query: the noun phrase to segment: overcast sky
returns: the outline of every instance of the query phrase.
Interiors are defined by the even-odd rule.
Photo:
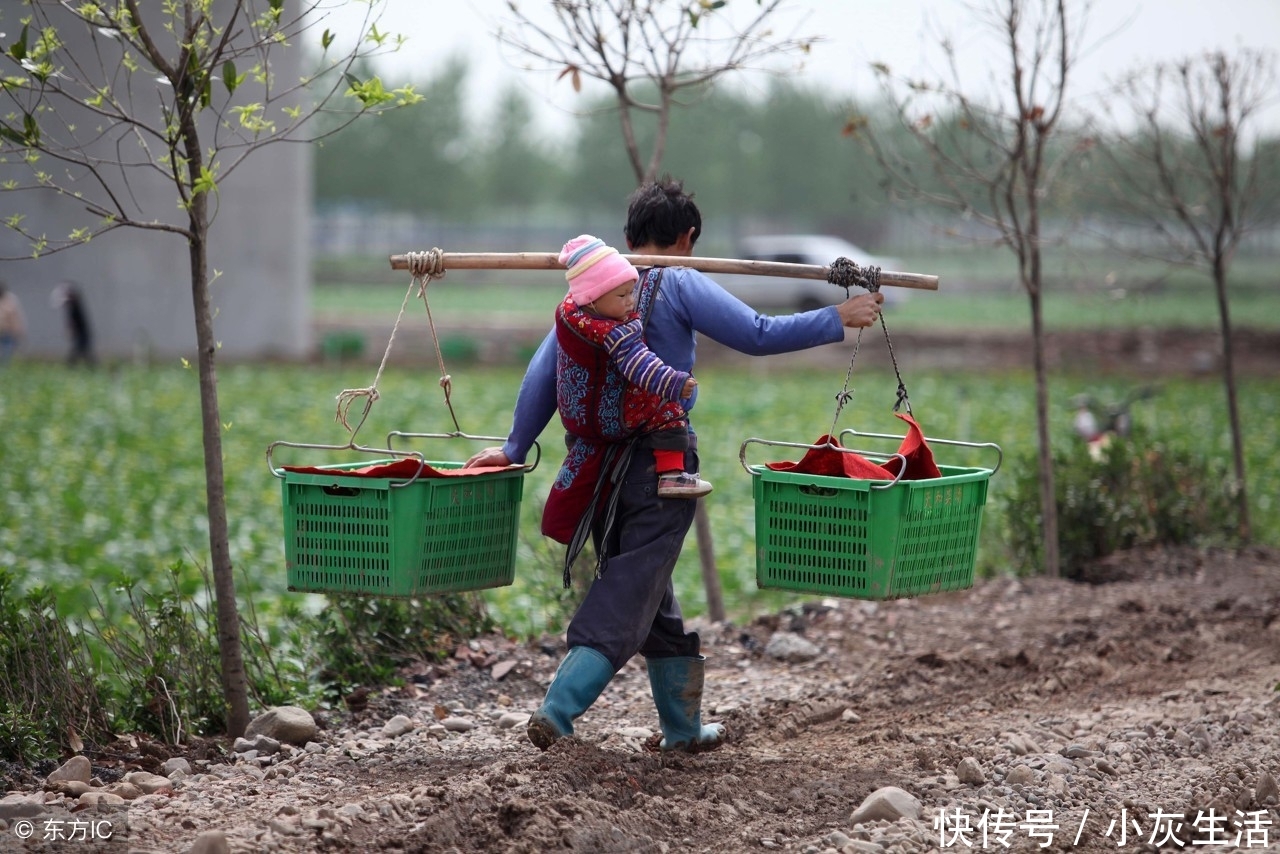
[[[939,63],[939,34],[955,37],[965,80],[976,85],[989,78],[990,62],[985,56],[995,44],[988,30],[976,23],[966,0],[791,0],[776,29],[784,34],[823,36],[793,79],[842,95],[872,96],[876,90],[869,63],[882,60],[896,71],[924,74]],[[1084,47],[1071,90],[1075,99],[1086,101],[1104,88],[1108,81],[1137,66],[1216,49],[1254,48],[1280,51],[1280,0],[1096,0],[1089,12]],[[577,100],[568,82],[518,69],[498,45],[494,33],[500,24],[512,22],[507,0],[386,0],[381,27],[410,38],[387,70],[413,69],[418,76],[432,76],[449,57],[462,54],[470,59],[472,116],[485,116],[493,91],[511,81],[530,94],[546,132],[556,134],[566,127]],[[536,20],[549,20],[550,0],[520,0],[520,9]],[[1273,103],[1265,115],[1268,131],[1280,131],[1280,103]],[[584,94],[599,95],[604,90],[584,87]],[[753,86],[752,79],[735,78],[740,85]],[[756,6],[747,0],[734,0],[739,5]],[[1081,0],[1072,0],[1079,14]]]

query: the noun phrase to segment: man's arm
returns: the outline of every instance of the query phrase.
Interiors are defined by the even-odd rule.
[[[774,316],[761,314],[726,291],[706,275],[688,268],[672,268],[667,275],[676,274],[680,279],[677,287],[664,286],[661,298],[669,299],[671,311],[684,315],[691,328],[721,344],[748,355],[770,355],[800,350],[844,340],[844,327],[840,307],[834,306],[795,314]],[[655,339],[664,331],[651,322],[649,333],[649,345],[665,357],[665,351]],[[679,360],[665,359],[668,363],[683,366]]]
[[[788,315],[763,315],[730,294],[703,273],[681,267],[681,285],[676,296],[694,329],[718,342],[748,355],[770,355],[801,350],[843,340],[845,328],[869,327],[878,319],[884,297],[879,293],[865,293],[854,296],[837,305]]]

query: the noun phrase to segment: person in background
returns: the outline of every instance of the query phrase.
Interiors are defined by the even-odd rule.
[[[20,302],[17,297],[4,283],[0,281],[0,366],[6,365],[26,335],[26,322]]]
[[[723,725],[701,723],[705,662],[697,633],[686,630],[671,578],[681,547],[694,519],[696,502],[660,499],[653,450],[643,446],[631,455],[620,455],[625,471],[602,470],[600,477],[616,476],[617,501],[610,522],[598,522],[592,531],[598,556],[608,568],[597,575],[567,629],[568,650],[526,732],[540,750],[573,733],[573,721],[589,709],[614,676],[637,652],[644,656],[662,735],[660,749],[695,752],[720,747],[726,736]],[[645,339],[655,355],[675,370],[693,372],[696,333],[743,353],[757,356],[797,351],[843,340],[846,328],[871,326],[878,318],[884,298],[880,293],[859,294],[837,305],[786,316],[763,316],[729,294],[706,275],[684,266],[643,269],[637,288],[638,305],[652,304]],[[702,228],[700,211],[680,181],[666,177],[640,186],[630,197],[624,235],[630,251],[641,255],[692,256]],[[518,393],[512,427],[502,448],[486,448],[468,460],[467,466],[508,465],[522,460],[557,411],[556,374],[559,350],[554,329],[533,355]],[[685,471],[700,471],[693,417],[698,389],[685,406],[691,421]]]
[[[92,330],[84,300],[78,286],[72,282],[66,282],[55,288],[52,295],[53,307],[62,309],[72,345],[66,363],[73,366],[82,363],[92,368],[97,362],[93,350]]]

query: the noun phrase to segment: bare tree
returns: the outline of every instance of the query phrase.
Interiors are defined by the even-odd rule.
[[[1042,211],[1057,189],[1055,179],[1073,148],[1056,144],[1081,30],[1068,14],[1067,0],[992,0],[972,7],[974,15],[998,41],[1000,64],[992,70],[993,92],[983,94],[960,79],[955,46],[944,39],[940,44],[949,70],[939,80],[907,80],[896,77],[886,64],[875,64],[893,120],[883,127],[862,116],[852,116],[845,132],[869,142],[897,197],[954,211],[1015,254],[1019,280],[1029,300],[1036,395],[1041,512],[1043,517],[1045,573],[1056,577],[1060,571],[1056,498],[1049,419],[1049,396],[1045,358],[1043,315]],[[921,175],[913,166],[924,161],[930,171]]]
[[[369,3],[353,48],[329,52],[337,36],[323,25],[333,0],[179,0],[144,4],[136,0],[95,3],[30,2],[23,20],[4,22],[12,29],[1,62],[5,68],[0,121],[0,162],[5,167],[0,193],[55,193],[84,211],[85,225],[65,235],[49,236],[19,213],[7,217],[4,224],[27,240],[31,258],[80,245],[101,234],[125,227],[171,233],[187,241],[198,356],[207,507],[221,665],[230,734],[241,735],[248,724],[248,689],[240,645],[240,628],[228,539],[215,357],[218,347],[210,296],[209,235],[218,209],[219,185],[254,152],[271,143],[308,141],[321,133],[331,133],[363,114],[410,104],[419,98],[409,89],[387,92],[379,78],[358,79],[353,72],[363,58],[394,48],[400,43],[378,29],[377,0]],[[302,38],[314,39],[319,57],[317,73],[303,79],[276,80],[272,63],[282,50],[299,50]],[[134,189],[158,180],[175,192],[162,210],[147,209]],[[344,114],[320,131],[310,132],[311,122],[321,111]]]
[[[736,28],[729,16],[727,0],[553,0],[557,28],[539,26],[512,1],[508,5],[516,23],[512,29],[499,29],[498,40],[534,64],[532,69],[557,73],[580,92],[583,77],[602,81],[616,96],[623,142],[638,185],[653,180],[661,168],[672,111],[689,89],[695,92],[729,73],[759,67],[763,62],[783,54],[807,53],[816,39],[776,38],[771,29],[784,0],[758,0],[742,26]],[[641,114],[657,119],[651,149],[645,158],[636,119]]]
[[[1153,67],[1130,75],[1118,86],[1113,108],[1106,112],[1113,126],[1100,136],[1101,150],[1116,166],[1110,202],[1124,216],[1138,220],[1159,239],[1155,258],[1206,272],[1215,289],[1223,351],[1222,370],[1231,430],[1239,535],[1247,543],[1251,531],[1228,290],[1229,271],[1240,243],[1250,230],[1275,216],[1263,211],[1265,160],[1276,161],[1276,148],[1264,146],[1254,125],[1257,114],[1273,97],[1276,79],[1274,58],[1269,54],[1245,50],[1232,57],[1220,52]]]

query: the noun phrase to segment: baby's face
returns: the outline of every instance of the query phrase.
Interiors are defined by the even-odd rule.
[[[632,281],[622,285],[595,300],[590,306],[595,313],[603,317],[618,320],[623,320],[634,310],[636,302],[635,297],[635,290],[636,282]]]

